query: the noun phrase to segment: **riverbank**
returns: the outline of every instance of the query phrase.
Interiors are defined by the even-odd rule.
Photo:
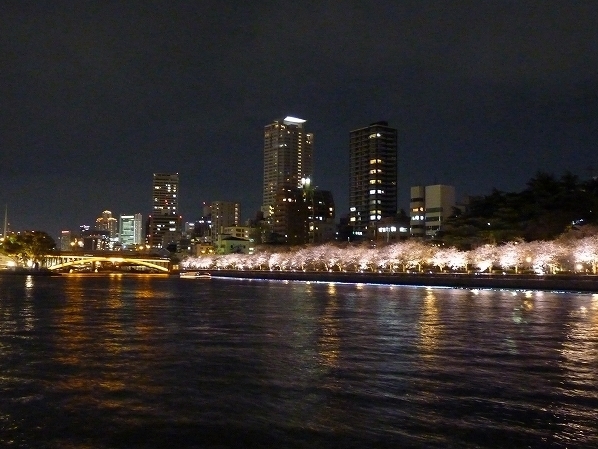
[[[0,276],[60,276],[60,273],[46,269],[39,269],[17,268],[13,268],[11,269],[6,269],[0,270]]]
[[[598,292],[598,276],[590,275],[577,276],[573,275],[536,275],[441,273],[430,274],[408,273],[361,273],[339,272],[307,272],[273,271],[217,270],[205,270],[215,277],[304,281],[362,283],[445,287],[464,288],[496,288],[530,290],[593,292]]]

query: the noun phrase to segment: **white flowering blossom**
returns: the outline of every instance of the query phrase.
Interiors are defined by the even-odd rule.
[[[598,260],[598,235],[568,242],[561,241],[511,242],[499,246],[493,245],[484,245],[469,251],[460,251],[453,247],[437,247],[415,239],[395,243],[377,248],[372,248],[365,246],[349,246],[342,248],[329,243],[317,246],[310,246],[291,251],[277,253],[262,252],[251,255],[239,254],[217,255],[206,255],[198,257],[189,257],[180,262],[184,270],[224,269],[245,270],[344,271],[355,272],[364,271],[371,272],[384,271],[395,273],[416,269],[421,272],[424,267],[438,267],[441,271],[466,269],[471,265],[481,271],[489,271],[492,266],[499,266],[504,269],[513,269],[517,272],[521,267],[530,266],[537,274],[554,273],[562,269],[575,269],[572,264],[589,264],[596,275]]]

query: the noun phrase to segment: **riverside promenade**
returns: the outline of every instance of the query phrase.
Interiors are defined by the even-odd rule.
[[[304,281],[327,282],[364,283],[396,285],[406,285],[463,288],[491,288],[525,290],[598,292],[598,275],[544,275],[486,274],[444,273],[425,274],[421,273],[377,273],[290,271],[210,270],[204,270],[215,277]]]

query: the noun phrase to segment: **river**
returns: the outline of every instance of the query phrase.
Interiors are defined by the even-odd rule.
[[[583,293],[459,289],[379,285],[228,279],[194,280],[162,276],[66,275],[56,277],[0,276],[0,447],[31,448],[219,448],[268,447],[287,448],[450,447],[471,448],[520,447],[598,447],[598,295]]]

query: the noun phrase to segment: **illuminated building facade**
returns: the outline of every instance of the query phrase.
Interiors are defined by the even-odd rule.
[[[388,126],[387,122],[381,121],[350,132],[350,180],[349,203],[350,208],[349,219],[354,238],[359,239],[367,236],[371,238],[375,235],[376,223],[385,218],[395,216],[397,211],[397,130]]]
[[[436,234],[445,220],[453,214],[453,210],[455,206],[455,191],[454,186],[437,184],[439,185],[419,186],[415,186],[411,187],[410,212],[410,220],[411,236],[422,236],[432,237]]]
[[[330,230],[335,217],[335,205],[331,191],[313,189],[308,183],[304,182],[301,188],[291,187],[281,188],[277,196],[274,209],[272,230],[276,237],[276,241],[294,245],[309,243],[320,243],[334,239],[334,234]]]
[[[312,178],[313,168],[313,134],[305,131],[305,120],[288,116],[283,119],[278,119],[264,128],[264,161],[263,184],[263,197],[262,210],[264,217],[269,223],[273,225],[273,215],[277,197],[286,189],[297,188],[301,186],[301,180]]]
[[[153,175],[153,209],[149,221],[147,240],[149,245],[153,248],[165,248],[168,244],[173,243],[180,231],[180,226],[181,218],[178,214],[178,209],[179,177],[178,173],[172,174],[157,173]]]
[[[103,211],[101,216],[96,219],[95,229],[102,231],[108,231],[109,238],[115,238],[118,233],[118,223],[117,219],[112,216],[112,212],[108,210]]]
[[[141,214],[138,213],[133,215],[121,215],[119,221],[119,240],[124,249],[130,249],[135,247],[144,243],[143,234],[143,223]]]
[[[71,244],[73,240],[73,237],[71,231],[67,230],[62,230],[60,236],[60,250],[63,251],[69,251],[73,248]]]
[[[215,242],[219,235],[223,234],[224,227],[235,226],[239,226],[241,217],[240,214],[240,203],[223,201],[214,201],[211,205],[212,242]]]

